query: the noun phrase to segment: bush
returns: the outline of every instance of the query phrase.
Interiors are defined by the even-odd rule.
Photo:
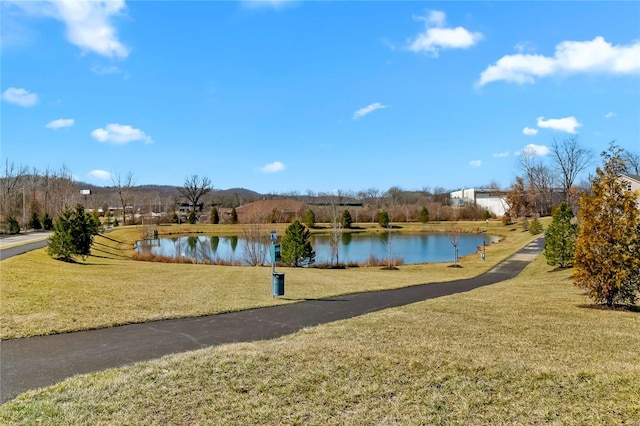
[[[509,212],[505,212],[505,213],[502,218],[502,221],[503,225],[508,226],[512,224],[512,220],[511,216]]]
[[[347,229],[351,228],[352,224],[352,218],[350,213],[349,210],[345,209],[341,216],[341,223],[342,227]]]
[[[196,214],[194,210],[191,210],[187,218],[188,223],[190,224],[194,224],[197,222],[197,218]]]
[[[217,208],[215,207],[213,207],[210,214],[210,218],[209,219],[211,224],[219,224],[219,213]]]
[[[535,219],[530,223],[529,227],[529,231],[532,235],[536,235],[540,234],[543,230],[543,227],[540,221],[536,218],[533,218]]]
[[[45,231],[49,231],[53,230],[53,221],[51,217],[50,217],[48,213],[46,213],[43,215],[42,222],[42,226]]]
[[[429,220],[429,212],[427,208],[427,207],[424,206],[420,209],[419,214],[419,221],[424,224],[426,224]]]
[[[34,230],[41,230],[42,228],[42,224],[40,220],[39,215],[35,212],[33,212],[29,221],[28,226],[30,228]]]
[[[577,239],[578,232],[578,228],[576,224],[572,223],[573,214],[568,204],[564,201],[554,212],[553,219],[545,234],[545,240],[543,253],[549,265],[553,266],[558,265],[562,268],[572,266],[573,262]]]
[[[16,218],[12,216],[10,216],[7,220],[5,225],[5,229],[7,233],[11,235],[20,233],[20,226]]]
[[[100,227],[92,215],[84,212],[84,208],[79,203],[73,210],[66,208],[56,220],[54,224],[54,233],[49,240],[48,249],[48,254],[61,260],[70,261],[76,256],[80,256],[84,259],[89,255],[94,236],[98,234]]]
[[[309,228],[311,228],[315,227],[316,223],[316,218],[315,214],[313,210],[309,209],[305,214],[303,220],[304,224]]]
[[[235,207],[233,207],[230,213],[230,223],[233,224],[237,224],[238,222],[238,216]]]
[[[315,253],[310,242],[310,232],[297,220],[295,220],[287,227],[285,235],[281,242],[281,260],[283,264],[294,267],[307,266],[313,264],[315,260]]]
[[[389,226],[390,222],[389,213],[383,210],[378,213],[378,223],[381,227],[386,228]]]

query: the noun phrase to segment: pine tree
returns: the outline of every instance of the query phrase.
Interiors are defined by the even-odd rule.
[[[53,229],[54,233],[49,240],[48,249],[49,255],[67,261],[72,261],[74,256],[80,256],[84,259],[89,255],[94,236],[98,234],[100,228],[100,224],[96,222],[92,215],[84,212],[84,208],[79,203],[73,211],[67,207],[55,221]]]
[[[43,228],[45,231],[49,231],[53,230],[53,221],[51,217],[50,217],[48,213],[43,214],[42,223]]]
[[[578,232],[578,228],[576,224],[571,222],[574,216],[569,206],[566,202],[562,202],[555,211],[552,221],[545,233],[545,240],[543,253],[549,265],[553,266],[558,265],[563,268],[572,266],[574,257]]]
[[[378,222],[381,227],[386,228],[389,226],[390,220],[388,212],[387,212],[383,210],[379,212],[378,217]]]
[[[219,213],[216,207],[213,207],[210,214],[210,223],[213,224],[219,224]]]
[[[283,264],[294,267],[307,266],[314,263],[315,259],[315,253],[310,242],[310,231],[302,224],[297,220],[295,220],[287,227],[285,235],[281,242],[281,260]]]
[[[188,223],[191,224],[195,224],[197,221],[197,216],[194,210],[191,210],[187,218]]]
[[[427,207],[424,206],[420,209],[419,214],[419,221],[424,224],[426,224],[429,220],[429,212],[427,208]]]
[[[235,207],[233,207],[230,213],[230,223],[233,224],[237,224],[238,222],[238,216]]]
[[[604,303],[609,306],[622,303],[634,304],[640,290],[640,213],[636,205],[637,193],[626,190],[626,185],[620,177],[625,170],[624,155],[621,148],[612,143],[607,151],[603,152],[604,168],[596,170],[596,176],[592,181],[591,192],[581,196],[579,216],[581,228],[578,237],[575,255],[573,280],[575,285],[586,290],[589,296],[598,303]]]
[[[42,224],[40,220],[39,216],[36,212],[32,212],[31,219],[29,220],[28,227],[34,230],[41,230],[42,228]]]
[[[314,227],[316,223],[316,219],[314,211],[310,208],[305,214],[303,221],[305,225],[309,228],[313,228]]]
[[[345,209],[342,214],[341,217],[341,223],[342,227],[347,229],[351,228],[352,224],[352,218],[350,213],[348,209]]]

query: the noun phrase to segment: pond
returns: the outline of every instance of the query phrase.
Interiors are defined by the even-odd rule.
[[[438,233],[403,234],[387,233],[376,234],[364,233],[344,233],[341,238],[338,254],[340,263],[356,262],[365,263],[372,256],[382,260],[388,259],[390,253],[393,258],[402,259],[404,264],[412,264],[428,262],[442,262],[453,261],[453,247],[447,235]],[[183,236],[140,241],[136,245],[136,252],[172,257],[188,257],[200,262],[219,261],[230,263],[248,263],[247,259],[258,256],[263,264],[270,263],[267,244],[259,246],[257,251],[255,244],[251,244],[241,237],[235,236]],[[474,253],[484,244],[488,245],[499,240],[499,237],[485,234],[461,234],[458,240],[458,253],[459,257]],[[316,253],[316,263],[330,263],[332,259],[330,235],[312,234],[310,241]]]

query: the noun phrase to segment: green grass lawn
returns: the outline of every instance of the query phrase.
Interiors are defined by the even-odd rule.
[[[400,266],[398,271],[386,271],[374,266],[334,270],[307,268],[277,268],[285,273],[285,298],[271,298],[271,267],[241,267],[143,262],[130,260],[135,241],[141,239],[142,228],[126,227],[95,238],[91,257],[77,263],[67,263],[53,259],[42,249],[4,260],[0,264],[1,284],[0,289],[0,338],[5,339],[97,328],[160,319],[196,316],[295,302],[304,299],[326,297],[349,293],[400,287],[423,283],[452,280],[479,275],[535,238],[517,226],[505,227],[498,222],[469,222],[457,224],[470,232],[486,228],[489,233],[506,236],[503,242],[487,246],[487,262],[482,262],[477,254],[462,259],[463,269],[448,268],[449,263]],[[192,232],[196,233],[211,232],[237,234],[243,230],[241,226],[214,225],[194,226],[160,226],[160,234]],[[402,224],[402,231],[444,230],[449,224]],[[386,232],[375,225],[366,232]],[[285,225],[279,224],[277,230],[283,233]]]
[[[570,271],[552,272],[541,256],[516,279],[461,294],[435,299],[303,330],[295,334],[270,341],[227,345],[171,356],[118,369],[73,378],[45,389],[28,392],[0,407],[0,424],[311,424],[340,425],[425,424],[498,425],[503,424],[640,425],[640,313],[583,308],[589,301],[569,282]]]

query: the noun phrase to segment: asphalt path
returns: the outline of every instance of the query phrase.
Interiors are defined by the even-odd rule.
[[[477,277],[450,282],[426,284],[391,290],[351,294],[331,298],[307,300],[291,304],[202,317],[157,321],[95,330],[0,341],[0,404],[8,401],[24,391],[54,384],[74,375],[114,368],[137,362],[155,359],[165,355],[236,342],[247,342],[274,338],[293,333],[307,327],[349,318],[385,309],[463,292],[516,277],[542,251],[543,239],[539,238],[488,272]]]
[[[31,242],[26,243],[16,246],[5,248],[0,249],[0,261],[10,257],[25,253],[29,251],[42,248],[47,246],[49,240],[43,240],[39,241]]]

